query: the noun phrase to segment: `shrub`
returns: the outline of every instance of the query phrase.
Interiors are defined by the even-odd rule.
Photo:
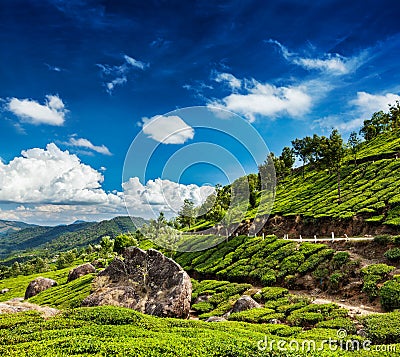
[[[322,313],[316,312],[303,312],[299,310],[294,312],[287,318],[287,322],[292,325],[298,326],[299,325],[305,327],[313,326],[314,325],[324,320],[324,315],[323,317]]]
[[[400,260],[400,248],[398,247],[397,247],[387,250],[384,255],[388,260],[396,262]]]
[[[276,300],[283,297],[287,296],[289,292],[286,288],[276,287],[264,287],[260,292],[255,295],[254,294],[254,298],[260,300],[264,302],[272,300]]]
[[[261,278],[261,281],[264,286],[270,286],[276,283],[276,277],[274,273],[266,273],[268,274],[264,274]]]
[[[395,309],[400,309],[400,276],[395,276],[394,278],[384,283],[379,292],[381,304],[384,309],[388,311],[391,311]]]
[[[276,317],[277,316],[278,316],[283,319],[284,315],[282,314],[276,314],[274,310],[273,309],[265,308],[254,308],[252,309],[251,309],[231,314],[228,319],[234,321],[241,321],[253,323],[258,323],[267,322]]]
[[[346,330],[348,334],[354,334],[356,331],[355,325],[353,321],[348,318],[340,317],[333,319],[319,322],[316,326],[318,328],[340,329],[342,329]]]
[[[361,269],[361,272],[364,276],[369,275],[377,275],[383,277],[385,277],[396,268],[393,266],[389,266],[385,264],[379,263],[381,264],[373,264],[365,267]]]
[[[398,343],[400,336],[400,312],[391,312],[393,313],[379,314],[374,314],[367,316],[363,318],[364,325],[369,338],[373,344],[385,344]]]
[[[375,242],[381,245],[386,245],[392,242],[393,241],[391,236],[389,235],[379,235],[375,237],[374,238],[374,242]]]
[[[196,311],[200,313],[203,313],[208,312],[214,309],[214,307],[211,303],[207,302],[200,302],[196,304],[193,304],[191,307],[191,308]]]
[[[312,255],[302,264],[299,266],[298,271],[301,275],[316,268],[319,264],[325,260],[329,259],[334,253],[334,249],[323,249]]]
[[[350,255],[348,252],[342,251],[344,252],[338,252],[333,256],[332,261],[335,269],[339,268],[345,264],[350,260]]]
[[[332,289],[336,289],[340,286],[339,285],[343,278],[343,274],[338,272],[331,274],[329,281]]]

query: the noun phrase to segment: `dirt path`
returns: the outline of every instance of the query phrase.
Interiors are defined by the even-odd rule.
[[[345,309],[349,310],[349,315],[352,316],[360,316],[372,314],[377,313],[381,313],[381,311],[377,311],[376,307],[362,305],[356,306],[341,302],[322,298],[318,298],[312,301],[313,304],[325,304],[334,303],[341,307],[345,308]]]

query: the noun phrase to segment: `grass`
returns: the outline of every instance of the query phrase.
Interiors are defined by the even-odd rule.
[[[65,283],[68,276],[68,274],[72,267],[69,267],[64,269],[29,275],[25,276],[21,275],[17,277],[0,280],[0,290],[7,288],[10,290],[4,294],[0,294],[0,301],[5,301],[14,298],[20,297],[24,297],[26,289],[31,281],[38,277],[42,277],[49,278],[55,280],[59,284]]]
[[[272,351],[258,349],[258,341],[280,340],[288,342],[295,339],[300,343],[310,336],[310,331],[304,332],[300,329],[278,324],[250,324],[243,322],[206,323],[201,321],[192,321],[172,319],[165,319],[144,315],[129,309],[114,307],[97,307],[95,308],[82,308],[70,310],[59,316],[46,320],[34,313],[23,313],[0,316],[0,355],[21,357],[28,356],[130,356],[140,357],[157,356],[183,357],[192,356],[248,357],[253,356],[305,356],[311,354],[300,352],[283,352],[274,347]],[[331,352],[326,344],[324,349],[318,352],[318,356],[354,356],[354,352],[347,352],[340,349]],[[317,342],[328,336],[334,337],[336,332],[329,328],[318,328]],[[383,355],[373,351],[358,351],[356,356],[378,356]]]

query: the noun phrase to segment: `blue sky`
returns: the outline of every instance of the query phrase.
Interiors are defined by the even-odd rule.
[[[257,165],[240,152],[239,144],[229,143],[222,136],[197,129],[198,121],[190,122],[190,118],[145,126],[159,115],[190,106],[212,106],[237,113],[259,133],[271,150],[277,153],[293,139],[314,133],[326,134],[335,126],[346,136],[374,112],[383,109],[400,97],[400,24],[397,17],[400,5],[397,1],[167,1],[157,1],[5,0],[0,3],[0,40],[3,49],[0,58],[0,158],[0,218],[50,224],[67,223],[77,219],[100,219],[126,213],[123,203],[123,191],[134,193],[131,204],[142,209],[132,209],[134,214],[146,216],[168,209],[160,197],[177,192],[198,202],[208,191],[199,186],[229,181],[218,168],[202,163],[184,172],[170,169],[163,178],[162,170],[169,156],[186,146],[201,142],[215,143],[236,153],[247,173]],[[145,178],[136,173],[122,178],[125,157],[134,138],[144,130],[144,139],[157,144],[159,157],[152,161]],[[181,134],[166,143],[164,134],[170,124],[182,129]],[[142,198],[146,195],[154,198],[147,209]],[[133,173],[137,168],[134,161],[129,165]],[[222,118],[208,119],[212,125]],[[135,152],[138,158],[142,155],[140,147]]]

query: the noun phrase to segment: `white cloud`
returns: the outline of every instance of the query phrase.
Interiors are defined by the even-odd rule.
[[[194,129],[183,121],[179,116],[155,116],[151,118],[142,118],[143,133],[147,135],[154,140],[161,143],[166,144],[183,144],[188,140],[193,139],[194,135]]]
[[[387,112],[389,108],[389,104],[395,104],[396,100],[400,100],[400,96],[396,94],[392,93],[387,93],[383,95],[379,95],[367,93],[362,91],[357,93],[357,98],[348,102],[352,105],[356,107],[361,111],[370,116],[367,119],[372,116],[373,112],[382,111]]]
[[[134,177],[123,184],[123,188],[125,201],[128,208],[129,212],[136,211],[141,208],[141,215],[149,217],[156,215],[162,211],[169,216],[177,213],[183,204],[185,199],[191,200],[196,205],[201,205],[209,195],[214,192],[214,188],[210,186],[198,186],[194,184],[185,185],[167,180],[158,179],[150,180],[144,185],[140,182],[138,178]]]
[[[126,215],[125,200],[129,208],[129,214],[146,218],[155,218],[162,210],[169,217],[174,215],[180,209],[184,199],[191,199],[196,205],[201,204],[214,189],[210,186],[185,185],[162,179],[149,180],[146,184],[142,184],[137,177],[132,178],[122,184],[123,192],[116,191],[107,192],[102,188],[103,176],[100,172],[81,162],[77,156],[61,150],[53,143],[47,145],[46,149],[34,148],[22,152],[20,157],[16,157],[8,163],[0,163],[0,219],[22,220],[29,223],[50,224],[70,223],[79,219],[89,221],[107,219],[120,215]]]
[[[145,70],[149,65],[149,64],[133,58],[125,54],[123,56],[124,61],[121,65],[117,65],[97,64],[97,65],[101,70],[103,77],[106,77],[106,81],[103,85],[106,87],[106,91],[111,95],[116,86],[120,86],[128,82],[128,76],[132,69],[136,69]]]
[[[113,80],[110,82],[106,83],[106,88],[108,93],[111,94],[112,94],[112,92],[116,86],[125,84],[127,82],[127,78],[125,76],[123,77],[118,77]]]
[[[233,89],[237,89],[241,88],[242,84],[242,81],[230,73],[217,73],[214,79],[217,83],[225,82]]]
[[[349,58],[336,54],[325,54],[320,58],[302,57],[295,53],[289,51],[286,47],[276,40],[270,39],[266,43],[274,44],[279,47],[283,57],[288,61],[292,63],[300,66],[308,70],[316,70],[334,75],[343,75],[354,72],[359,67],[363,64],[368,54],[368,51],[362,51],[359,55]]]
[[[100,186],[103,181],[103,177],[100,173],[89,166],[82,163],[76,155],[72,155],[67,151],[62,151],[53,143],[47,145],[46,149],[33,148],[22,152],[20,157],[15,158],[7,164],[0,163],[0,201],[14,203],[42,203],[83,204],[108,203],[118,198],[114,195],[106,193]]]
[[[392,93],[380,94],[371,94],[363,91],[361,92],[357,92],[357,97],[349,101],[348,104],[351,108],[347,115],[335,116],[331,116],[315,121],[314,124],[327,129],[334,127],[345,132],[347,132],[360,129],[363,124],[363,121],[372,117],[373,113],[380,111],[388,112],[389,104],[394,104],[398,99],[400,102],[400,95]],[[348,120],[344,120],[342,119],[347,116]]]
[[[51,71],[60,72],[63,70],[59,67],[50,65],[46,63],[45,64],[48,68]]]
[[[44,124],[59,126],[64,124],[66,112],[68,112],[62,100],[56,95],[47,95],[44,104],[41,104],[31,99],[22,99],[13,98],[9,99],[5,108],[21,119],[22,121],[37,125]]]
[[[273,118],[279,115],[287,114],[293,117],[300,117],[305,114],[311,109],[312,103],[312,99],[308,93],[305,85],[277,87],[267,83],[261,83],[253,79],[254,80],[244,80],[244,93],[233,93],[220,100],[209,102],[209,106],[226,109],[243,115],[253,122],[257,115],[265,116]]]
[[[82,138],[77,138],[71,137],[68,143],[65,144],[76,147],[80,147],[92,150],[101,154],[106,155],[113,155],[105,145],[97,146],[91,143],[88,139]]]
[[[141,61],[135,59],[127,55],[124,55],[124,60],[125,58],[126,63],[134,67],[136,67],[143,70],[148,66],[148,64]]]

